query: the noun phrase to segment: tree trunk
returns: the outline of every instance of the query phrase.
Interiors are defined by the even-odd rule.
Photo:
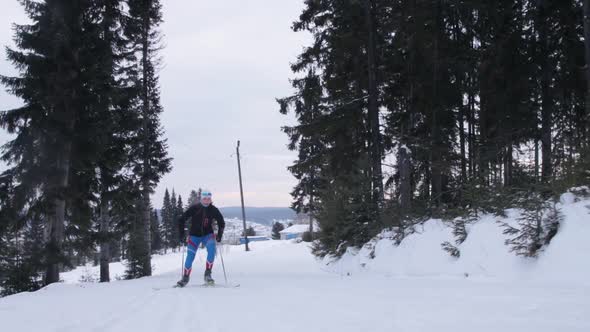
[[[309,229],[310,235],[313,241],[313,235],[314,229],[313,225],[314,197],[314,189],[315,169],[314,169],[310,175],[310,180],[307,190],[308,190],[309,200],[309,206],[308,210],[309,216]],[[315,147],[311,147],[311,152],[313,155],[315,148]],[[311,116],[313,122],[313,112]]]
[[[400,183],[399,187],[400,195],[400,206],[403,212],[406,213],[410,210],[411,206],[411,195],[412,197],[411,185],[410,178],[411,180],[410,157],[406,145],[402,145],[399,150],[398,157],[398,170],[400,178]]]
[[[504,159],[504,186],[510,186],[512,183],[512,168],[513,158],[512,156],[513,152],[513,148],[511,144],[509,144],[506,148]]]
[[[142,266],[143,270],[142,274],[145,276],[151,276],[152,273],[151,268],[151,233],[150,228],[151,224],[150,220],[151,216],[150,209],[150,197],[149,190],[144,190],[143,196],[142,213],[140,217],[141,221],[140,230],[139,229],[140,234],[142,261]]]
[[[111,250],[110,225],[109,206],[109,197],[107,193],[108,188],[103,187],[101,196],[99,221],[100,271],[100,282],[110,282],[110,272],[109,268],[112,253]],[[118,0],[113,1],[104,2],[104,14],[102,26],[103,30],[103,37],[106,45],[112,46],[112,34],[111,27],[112,27]],[[105,62],[106,69],[114,76],[114,61],[112,53],[109,52],[109,55]],[[109,177],[109,170],[101,167],[100,172],[102,179],[103,186],[106,186],[106,178]],[[111,104],[110,99],[105,99],[102,110],[106,115],[110,110]]]
[[[461,184],[465,184],[467,181],[467,164],[466,149],[465,126],[465,110],[467,106],[462,99],[459,108],[458,120],[459,126],[460,156],[461,170]],[[460,39],[461,32],[458,19],[459,13],[455,11],[456,17],[453,18],[454,21],[453,26],[453,37],[455,41]],[[463,91],[469,91],[468,75],[466,75],[461,78],[460,83],[460,89]],[[465,72],[460,74],[466,74]]]
[[[409,47],[409,60],[407,63],[408,68],[409,88],[407,108],[407,119],[402,125],[400,132],[400,145],[398,153],[399,193],[399,201],[402,214],[402,218],[406,216],[411,209],[412,198],[413,198],[411,179],[411,152],[408,147],[409,138],[413,125],[414,112],[416,111],[415,86],[416,47],[416,43],[415,36],[410,36],[408,41]],[[416,7],[415,0],[410,2],[410,4],[408,16],[415,17]],[[415,19],[411,22],[411,29],[415,29]]]
[[[110,282],[110,275],[109,266],[111,259],[111,252],[110,247],[111,243],[110,234],[110,219],[108,213],[108,205],[104,196],[101,201],[100,212],[100,225],[99,229],[100,235],[100,278],[100,282]]]
[[[54,206],[53,214],[48,216],[48,224],[46,236],[47,246],[47,262],[45,280],[46,285],[53,283],[59,282],[59,278],[60,264],[63,257],[63,246],[65,223],[66,201],[64,195],[69,183],[70,160],[71,156],[72,142],[66,142],[63,146],[63,148],[57,159],[57,176],[55,189],[56,197],[53,202]],[[74,126],[73,119],[68,129],[72,130]]]
[[[467,114],[468,136],[467,138],[469,146],[468,150],[469,156],[469,174],[472,179],[476,179],[476,172],[475,142],[475,120],[476,116],[475,112],[475,97],[478,88],[477,86],[476,75],[477,69],[474,67],[477,62],[473,60],[471,69],[467,72],[468,98],[468,110]],[[476,49],[476,38],[472,28],[475,27],[475,22],[472,21],[468,23],[473,27],[469,30],[470,44],[470,48],[474,50]],[[472,11],[472,18],[477,14],[477,11]]]
[[[477,142],[475,147],[476,151],[476,163],[477,171],[476,173],[480,181],[485,185],[489,185],[489,177],[488,148],[489,144],[486,138],[486,134],[487,130],[484,119],[482,115],[487,111],[485,102],[481,99],[480,104],[479,131],[479,139]]]
[[[371,153],[373,192],[373,199],[376,205],[376,212],[377,222],[380,222],[380,208],[384,198],[382,167],[381,138],[377,88],[376,75],[376,57],[374,15],[373,0],[366,0],[366,19],[368,34],[368,47],[367,51],[368,57],[368,114],[371,131]]]
[[[431,129],[431,139],[430,160],[431,170],[432,199],[436,206],[440,206],[442,201],[442,175],[441,154],[442,154],[439,134],[440,134],[439,126],[437,118],[441,107],[438,93],[439,71],[440,67],[439,62],[439,37],[440,1],[438,1],[434,12],[435,22],[434,32],[435,30],[433,53],[433,82],[431,99],[433,103],[431,106]]]
[[[311,239],[313,240],[314,238],[313,215],[313,202],[314,196],[313,198],[313,194],[310,190],[309,199],[309,230]],[[313,179],[312,182],[313,184]]]
[[[474,144],[475,142],[474,138],[475,132],[474,125],[475,113],[475,99],[473,94],[474,84],[475,83],[471,82],[471,89],[469,97],[468,127],[468,140],[469,146],[468,150],[469,160],[469,173],[472,179],[476,177],[476,167],[475,148]],[[473,78],[470,79],[472,82]]]
[[[431,186],[431,178],[432,178],[431,174],[430,157],[429,159],[425,161],[424,170],[424,177],[423,194],[423,199],[427,201],[431,200],[432,195]]]
[[[467,182],[467,172],[466,149],[465,131],[464,116],[464,106],[462,105],[459,110],[459,136],[460,140],[461,168],[461,183],[464,184]]]
[[[590,0],[584,0],[583,6],[584,22],[584,29],[585,51],[585,59],[586,61],[585,74],[587,82],[586,101],[585,105],[586,113],[586,139],[590,140],[590,4]],[[587,144],[590,144],[588,140]]]
[[[540,53],[541,63],[541,139],[542,157],[542,175],[543,181],[550,181],[552,174],[552,139],[551,135],[552,125],[553,102],[551,92],[552,69],[549,62],[547,31],[548,29],[546,21],[547,14],[546,9],[545,0],[538,1],[538,13],[537,22],[539,34]]]
[[[539,178],[540,161],[539,158],[539,142],[537,138],[535,138],[534,148],[535,150],[535,164],[534,175],[535,183],[538,182]]]
[[[150,29],[149,6],[149,0],[146,4],[143,21],[142,42],[142,76],[143,74],[142,99],[143,127],[143,151],[142,190],[141,199],[139,203],[141,210],[139,217],[138,233],[138,241],[137,245],[141,257],[142,275],[147,276],[151,276],[151,251],[150,220],[151,216],[150,209],[150,184],[149,175],[151,172],[149,146],[150,142],[149,125],[150,106],[149,83],[150,75],[148,68],[150,67],[149,50],[150,43],[149,38]]]

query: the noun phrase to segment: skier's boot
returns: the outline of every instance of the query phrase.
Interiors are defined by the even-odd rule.
[[[215,282],[211,275],[211,270],[212,269],[208,268],[205,270],[204,277],[205,284],[210,285],[214,285]]]
[[[180,287],[185,287],[188,283],[190,279],[190,275],[191,269],[185,269],[181,280],[177,282],[177,286]]]

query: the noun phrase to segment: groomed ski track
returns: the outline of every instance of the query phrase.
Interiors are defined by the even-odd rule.
[[[0,325],[3,331],[77,332],[82,331],[110,332],[191,331],[199,332],[328,331],[451,331],[455,332],[470,331],[520,331],[590,331],[589,287],[577,285],[505,281],[493,279],[448,277],[393,277],[364,274],[349,276],[324,271],[321,264],[313,258],[307,245],[281,241],[253,243],[251,252],[244,252],[242,246],[225,249],[224,257],[230,280],[240,284],[240,288],[205,288],[199,287],[171,288],[179,277],[180,253],[155,258],[155,276],[131,281],[115,281],[108,284],[88,283],[66,283],[53,285],[34,293],[27,293],[0,299]],[[192,286],[202,283],[202,257],[195,261]],[[214,276],[219,284],[224,282],[220,263],[215,265]],[[64,275],[65,279],[77,277],[78,270]]]

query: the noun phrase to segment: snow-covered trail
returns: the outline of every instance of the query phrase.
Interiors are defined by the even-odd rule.
[[[107,284],[63,284],[53,285],[35,293],[22,294],[0,299],[0,330],[5,331],[73,331],[141,332],[158,331],[299,331],[520,331],[590,331],[590,290],[589,286],[475,279],[469,278],[392,278],[367,274],[348,277],[322,271],[320,264],[311,256],[306,245],[280,241],[270,241],[265,243],[255,243],[251,252],[243,252],[241,247],[232,247],[224,256],[230,279],[241,284],[240,288],[217,288],[153,289],[172,286],[178,279],[179,269],[164,271],[180,264],[180,257],[176,254],[167,256],[168,264],[158,263],[160,275],[131,281],[118,281]],[[196,260],[192,285],[201,283],[201,261]],[[224,281],[221,266],[217,263],[214,275],[219,283]]]

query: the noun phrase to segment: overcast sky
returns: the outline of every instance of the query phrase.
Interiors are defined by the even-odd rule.
[[[292,76],[289,67],[308,40],[308,35],[292,32],[290,27],[303,8],[303,0],[256,0],[192,1],[162,0],[165,21],[161,28],[164,35],[165,48],[162,52],[164,63],[160,76],[164,112],[162,120],[168,142],[170,156],[174,158],[172,172],[164,177],[153,198],[155,206],[160,207],[165,187],[173,188],[185,198],[192,188],[204,186],[213,191],[216,206],[239,206],[239,188],[235,155],[235,146],[238,139],[242,141],[242,161],[246,206],[289,206],[291,199],[289,194],[296,181],[286,169],[297,156],[286,149],[287,137],[280,130],[281,126],[293,123],[293,118],[279,114],[275,98],[293,93],[288,80]],[[10,27],[13,22],[27,22],[22,9],[16,0],[4,0],[0,18],[0,45],[12,45],[12,31]],[[9,109],[20,104],[18,100],[7,94],[2,86],[0,93],[0,109]],[[0,58],[0,74],[14,74],[14,70],[2,54]],[[0,145],[10,139],[0,128]]]

